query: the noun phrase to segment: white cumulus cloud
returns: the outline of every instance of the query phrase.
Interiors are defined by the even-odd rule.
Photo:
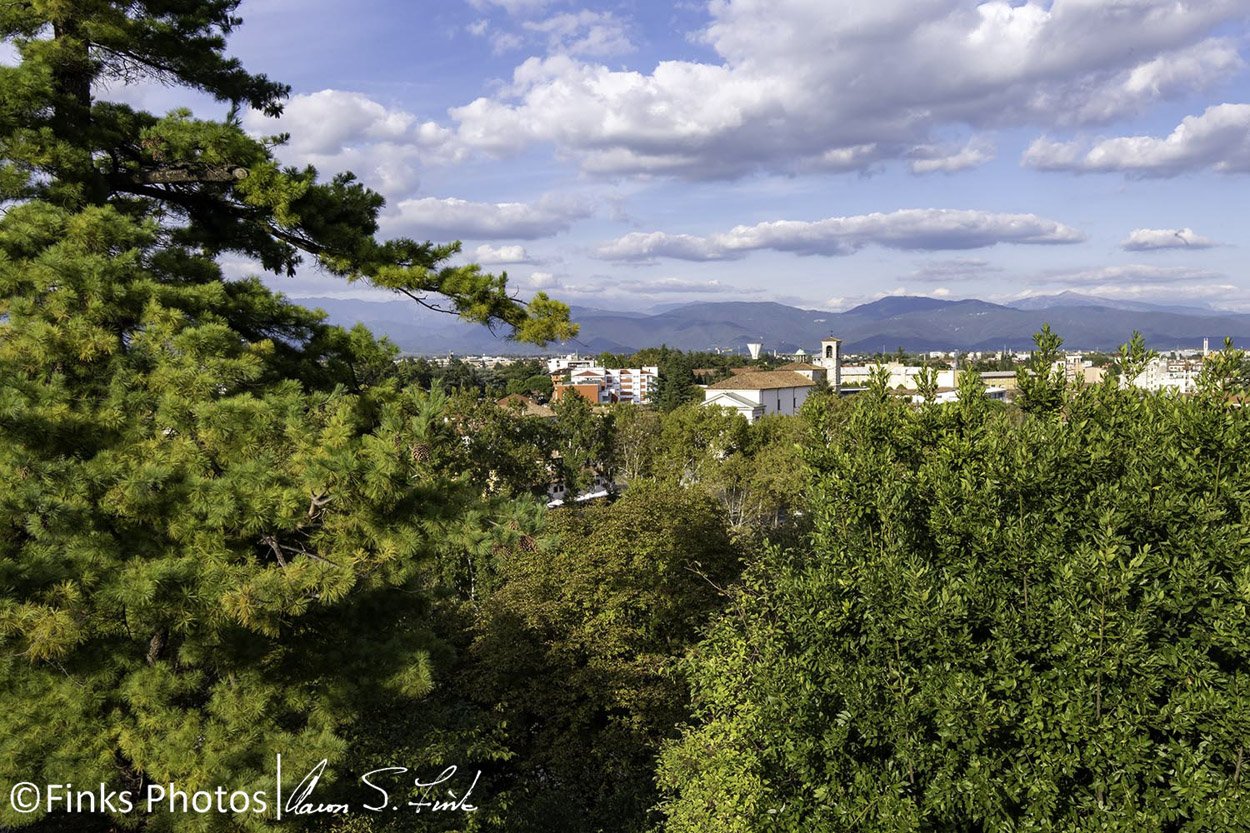
[[[560,281],[553,274],[546,272],[532,272],[527,281],[527,285],[531,288],[541,290],[557,288],[560,286]]]
[[[575,198],[547,195],[533,203],[482,203],[453,198],[417,198],[399,201],[393,211],[383,217],[383,224],[387,232],[425,239],[519,239],[530,240],[552,236],[567,229],[575,222],[593,213],[589,203]]]
[[[483,244],[478,246],[469,253],[470,260],[482,265],[515,264],[524,264],[533,262],[524,247],[520,245],[507,245],[496,247],[487,244]]]
[[[1214,240],[1199,235],[1189,228],[1180,229],[1134,229],[1120,246],[1127,251],[1146,251],[1183,248],[1200,249],[1211,248],[1218,245]]]
[[[1137,176],[1168,177],[1187,172],[1206,169],[1227,173],[1250,173],[1250,104],[1225,103],[1207,108],[1201,115],[1186,117],[1167,137],[1135,136],[1104,139],[1091,144],[1081,140],[1059,142],[1044,138],[1037,140],[1026,150],[1023,160],[1025,165],[1045,171],[1103,172],[1122,172]]]
[[[600,12],[584,9],[577,12],[562,13],[540,21],[526,21],[522,26],[527,31],[545,37],[549,51],[569,54],[607,57],[625,54],[634,51],[635,47],[630,39],[625,21],[609,12]]]
[[[600,245],[596,255],[607,260],[640,261],[663,257],[697,261],[740,259],[751,251],[767,249],[806,255],[846,256],[870,244],[901,250],[959,250],[981,248],[1001,243],[1030,244],[1070,244],[1084,241],[1085,235],[1072,227],[1030,214],[1000,214],[970,210],[938,209],[905,209],[894,212],[831,218],[815,221],[776,221],[732,228],[729,232],[702,237],[660,232],[632,233]]]
[[[271,119],[254,110],[244,115],[244,126],[254,134],[291,133],[291,142],[277,151],[284,163],[311,164],[328,174],[351,170],[368,185],[386,194],[411,193],[417,186],[420,167],[425,163],[454,161],[464,155],[451,131],[431,121],[422,121],[404,110],[390,108],[360,93],[328,89],[314,93],[291,96],[279,119]]]
[[[910,167],[913,173],[922,174],[938,172],[952,173],[979,166],[994,159],[994,147],[986,141],[974,139],[962,147],[951,148],[938,145],[921,145],[911,149],[907,155],[911,158]]]
[[[712,22],[697,37],[717,54],[708,61],[666,60],[646,72],[612,68],[576,57],[618,43],[609,26],[583,48],[580,34],[562,35],[564,28],[590,32],[593,12],[571,13],[528,24],[528,31],[557,36],[556,53],[524,61],[501,90],[449,111],[459,140],[487,154],[509,154],[535,143],[550,143],[590,172],[661,174],[693,179],[738,176],[752,171],[863,170],[890,158],[908,161],[916,172],[953,171],[985,162],[992,152],[983,144],[951,149],[940,146],[934,136],[963,125],[977,131],[1024,126],[1052,129],[1096,126],[1140,114],[1160,100],[1177,98],[1227,78],[1243,66],[1234,40],[1221,36],[1220,27],[1245,15],[1245,0],[1147,0],[1030,2],[939,0],[717,0],[708,4]]]

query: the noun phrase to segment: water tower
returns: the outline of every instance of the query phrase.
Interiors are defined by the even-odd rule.
[[[762,346],[762,343],[750,343],[747,345],[752,360],[756,360],[759,358]]]

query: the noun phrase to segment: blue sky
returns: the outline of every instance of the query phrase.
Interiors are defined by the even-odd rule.
[[[947,0],[741,0],[576,3],[569,0],[444,0],[435,4],[385,0],[244,0],[231,49],[250,68],[293,84],[293,96],[280,123],[249,116],[252,131],[292,133],[285,161],[314,164],[326,174],[349,169],[388,197],[384,230],[421,239],[462,239],[467,256],[507,273],[522,294],[541,289],[577,305],[636,309],[696,300],[769,300],[830,310],[897,293],[1000,300],[1071,290],[1105,296],[1250,310],[1250,281],[1243,273],[1250,164],[1249,0],[1068,0],[978,3]],[[271,283],[294,297],[370,294],[310,271]],[[186,101],[183,93],[148,87],[120,94],[157,110]]]

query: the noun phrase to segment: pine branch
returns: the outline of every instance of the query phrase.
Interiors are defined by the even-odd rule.
[[[151,638],[146,656],[146,661],[149,666],[154,666],[159,659],[164,649],[167,636],[163,629],[156,632]]]
[[[276,557],[279,564],[282,568],[287,568],[287,563],[275,538],[270,535],[262,535],[260,539],[262,543],[268,545]]]
[[[247,168],[225,165],[203,167],[199,169],[188,167],[173,167],[147,168],[131,174],[115,174],[114,178],[123,182],[138,184],[163,184],[217,182],[231,182],[244,179],[248,176]]]

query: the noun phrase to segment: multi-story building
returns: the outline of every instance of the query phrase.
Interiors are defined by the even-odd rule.
[[[1197,380],[1202,370],[1202,362],[1193,360],[1178,360],[1159,357],[1150,361],[1143,372],[1132,381],[1133,386],[1151,391],[1173,390],[1180,393],[1193,393],[1197,388]]]
[[[555,395],[557,399],[572,392],[597,404],[614,403],[618,402],[638,404],[649,402],[658,380],[658,366],[616,369],[591,366],[574,370],[570,374],[568,383],[556,384]]]
[[[549,358],[547,361],[548,373],[553,374],[577,371],[595,366],[595,359],[581,358],[578,354],[574,353],[561,357]]]
[[[1092,361],[1085,359],[1082,354],[1068,354],[1064,358],[1055,362],[1052,366],[1053,371],[1062,372],[1066,381],[1071,384],[1096,384],[1102,381],[1105,373],[1103,368],[1095,367]]]

